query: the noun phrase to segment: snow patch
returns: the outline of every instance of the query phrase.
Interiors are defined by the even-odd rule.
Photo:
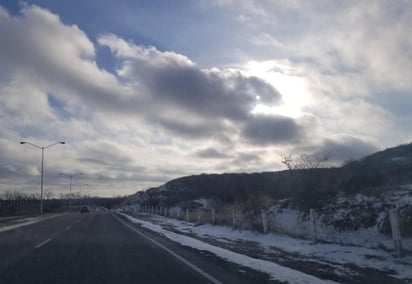
[[[270,275],[271,279],[292,283],[337,283],[329,280],[324,280],[302,272],[289,268],[285,267],[269,261],[254,258],[227,250],[225,249],[208,244],[193,238],[171,232],[163,229],[161,226],[120,213],[134,223],[139,224],[148,229],[162,234],[169,239],[189,247],[202,251],[208,251],[228,261],[266,273]]]

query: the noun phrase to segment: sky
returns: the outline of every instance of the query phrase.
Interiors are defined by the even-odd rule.
[[[412,67],[412,2],[405,0],[370,1],[228,0],[167,1],[97,0],[57,1],[53,0],[21,1],[3,0],[0,4],[0,192],[11,191],[37,193],[40,187],[41,150],[20,142],[24,140],[43,147],[59,141],[67,142],[45,149],[44,161],[45,188],[56,195],[68,193],[68,178],[59,174],[84,174],[75,178],[73,190],[93,195],[109,196],[130,194],[181,176],[205,173],[256,172],[283,170],[282,154],[330,155],[329,164],[337,166],[348,160],[361,158],[371,153],[411,141]]]

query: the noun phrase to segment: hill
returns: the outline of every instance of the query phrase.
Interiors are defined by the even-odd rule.
[[[143,192],[139,192],[129,198],[129,201],[133,200],[146,204],[164,206],[172,206],[184,202],[201,198],[211,199],[218,203],[229,203],[242,202],[248,199],[252,199],[258,195],[263,195],[275,199],[281,199],[288,198],[293,199],[296,204],[303,208],[319,207],[327,200],[337,195],[351,195],[359,193],[368,195],[393,190],[404,184],[412,184],[412,144],[406,144],[378,152],[359,160],[347,162],[344,166],[337,168],[327,168],[292,170],[273,172],[251,173],[202,174],[183,177],[172,180],[159,187],[151,188]]]
[[[229,225],[236,222],[236,227],[241,228],[262,231],[262,209],[267,213],[268,231],[284,233],[298,237],[308,238],[313,232],[313,222],[316,223],[317,238],[322,241],[390,248],[392,243],[390,238],[391,228],[388,209],[397,209],[402,236],[407,238],[404,243],[407,251],[412,252],[412,144],[406,144],[378,152],[359,160],[347,162],[344,166],[337,168],[322,168],[291,170],[275,172],[229,174],[205,174],[182,177],[170,181],[161,186],[135,193],[126,201],[124,209],[134,211],[143,209],[157,212],[161,208],[163,213],[169,207],[169,213],[181,218],[184,211],[191,216],[185,218],[201,220],[201,215],[210,217],[211,211],[215,212],[218,224]]]

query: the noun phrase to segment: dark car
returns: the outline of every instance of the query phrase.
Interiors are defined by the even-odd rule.
[[[80,213],[89,213],[90,211],[89,207],[87,206],[82,206],[80,210]]]

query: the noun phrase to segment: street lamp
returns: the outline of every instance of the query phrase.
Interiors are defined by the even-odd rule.
[[[71,210],[71,202],[72,188],[73,183],[72,185],[73,176],[74,177],[83,175],[83,173],[73,174],[69,174],[59,173],[59,175],[64,176],[70,177],[69,178],[70,182],[69,183],[69,207]]]
[[[36,148],[41,149],[42,153],[41,168],[41,185],[40,204],[40,214],[43,214],[43,191],[44,173],[44,150],[58,144],[65,144],[65,142],[58,142],[51,144],[47,146],[39,146],[35,144],[28,142],[23,141],[19,143],[22,144],[28,144]]]
[[[79,187],[79,193],[81,197],[82,191],[82,185],[80,182]],[[85,183],[87,184],[83,184],[83,186],[89,186],[89,184]]]
[[[82,193],[82,185],[80,182],[79,185],[79,196],[80,200],[79,204],[80,203],[79,205],[81,205],[82,202],[84,205],[84,201],[81,195]],[[85,185],[84,183],[83,186],[89,186],[89,184],[86,183]]]
[[[82,184],[80,181],[78,184],[72,184],[72,188],[74,186],[78,186],[79,188],[78,198],[79,200],[79,205],[83,205],[82,204],[84,200],[82,197],[82,187],[87,186],[88,186],[90,185],[86,183]]]

